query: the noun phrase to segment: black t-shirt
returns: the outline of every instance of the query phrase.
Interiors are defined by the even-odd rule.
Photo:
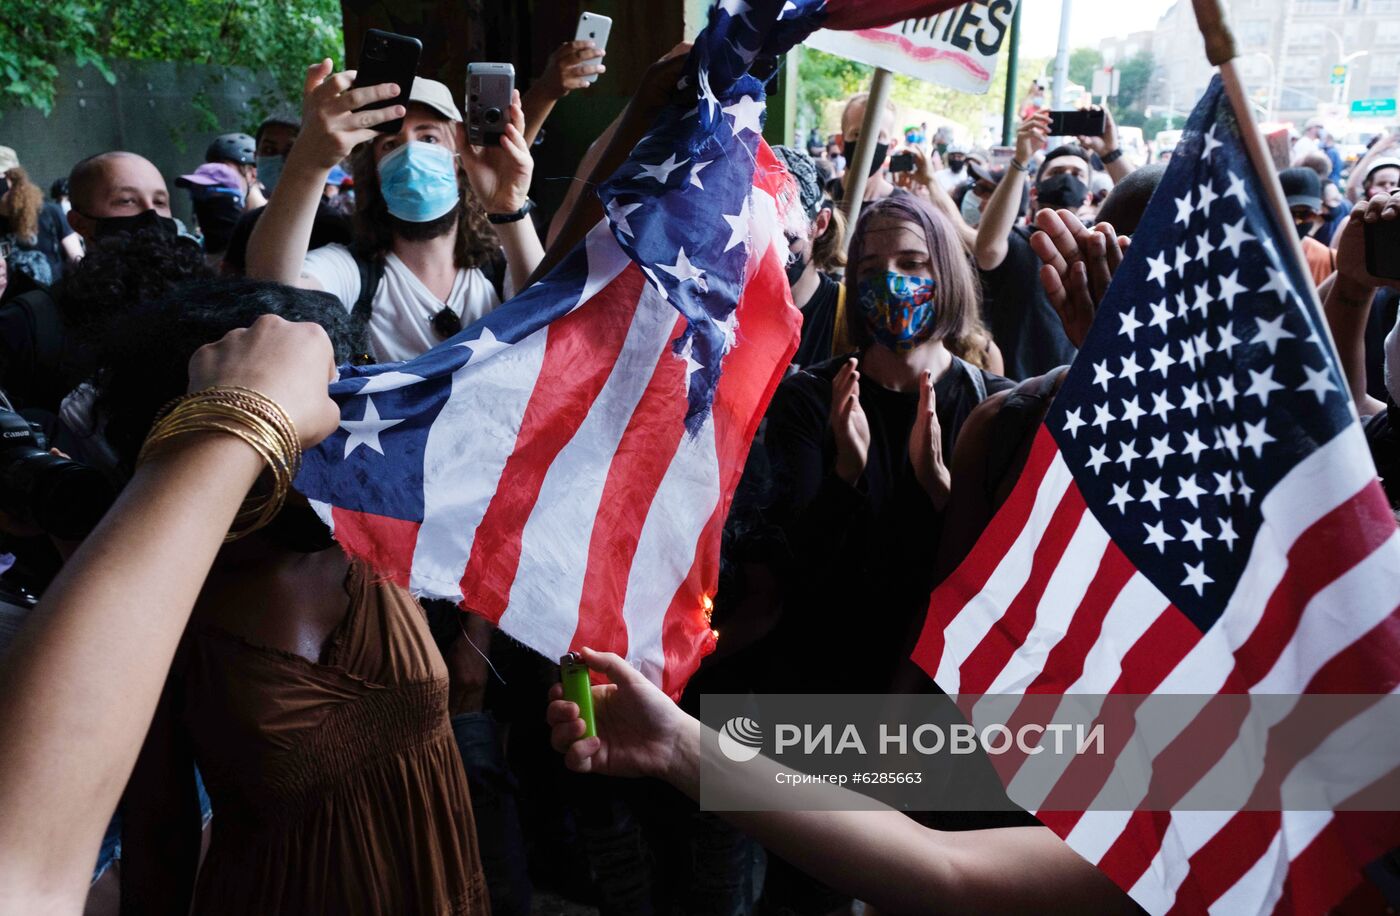
[[[1366,392],[1379,400],[1387,400],[1388,394],[1384,380],[1385,351],[1384,347],[1385,339],[1397,322],[1397,316],[1400,312],[1400,291],[1384,287],[1377,290],[1373,298],[1364,334],[1365,346]]]
[[[909,439],[917,412],[918,393],[892,391],[862,377],[859,397],[872,433],[865,472],[854,487],[834,474],[835,444],[829,421],[832,381],[845,358],[834,359],[797,373],[780,384],[768,413],[765,441],[776,489],[770,516],[786,537],[789,566],[782,571],[784,603],[781,619],[760,649],[775,679],[768,687],[790,692],[883,692],[904,653],[913,623],[923,618],[931,591],[942,518],[915,477],[909,457]],[[950,462],[958,432],[980,399],[974,372],[987,395],[1012,387],[1010,381],[958,361],[934,385],[945,460]]]
[[[323,200],[318,205],[307,250],[312,250],[334,243],[350,246],[354,243],[353,229],[350,218],[330,207]],[[223,259],[225,267],[236,275],[243,275],[246,271],[247,248],[253,229],[266,207],[261,207],[244,214],[233,228]]]
[[[1030,231],[1023,227],[1015,227],[1009,235],[1007,255],[998,267],[989,271],[980,271],[983,295],[983,318],[1003,356],[1007,378],[1020,381],[1070,363],[1077,352],[1065,335],[1059,318],[1049,303],[1039,279],[1040,260],[1029,245]]]
[[[834,327],[839,299],[840,283],[826,275],[818,273],[819,286],[805,305],[801,306],[803,321],[800,341],[792,362],[801,368],[831,359],[834,334]]]
[[[1363,428],[1381,484],[1392,507],[1400,507],[1400,425],[1396,421],[1400,408],[1388,400],[1387,409],[1364,419]]]

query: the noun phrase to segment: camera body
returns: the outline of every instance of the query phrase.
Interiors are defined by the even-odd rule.
[[[115,494],[105,477],[97,470],[66,458],[50,454],[42,431],[20,414],[8,409],[0,409],[0,509],[16,523],[37,528],[60,540],[78,540],[88,534],[110,506]]]
[[[513,65],[509,63],[487,62],[469,64],[467,79],[467,124],[468,142],[478,146],[498,145],[509,119],[509,112],[514,88],[515,74]]]

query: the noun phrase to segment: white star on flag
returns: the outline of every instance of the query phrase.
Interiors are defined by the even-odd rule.
[[[480,336],[473,340],[463,342],[457,345],[471,352],[473,362],[479,361],[500,350],[508,348],[509,344],[498,340],[490,328],[483,328]]]
[[[1295,338],[1294,334],[1282,327],[1285,316],[1281,315],[1268,321],[1262,318],[1256,318],[1258,333],[1251,343],[1265,343],[1271,355],[1275,354],[1279,341],[1285,338]]]
[[[711,164],[714,160],[709,160],[702,162],[697,162],[692,166],[689,177],[689,184],[703,190],[704,188],[699,176],[702,170]]]
[[[1238,269],[1227,275],[1222,274],[1219,279],[1219,287],[1218,298],[1226,303],[1230,308],[1234,308],[1234,298],[1241,293],[1248,292],[1247,288],[1240,284],[1237,279],[1239,271]]]
[[[1161,477],[1145,482],[1144,487],[1144,492],[1140,500],[1142,502],[1151,502],[1155,511],[1161,512],[1161,501],[1168,497],[1161,487]]]
[[[1274,367],[1269,365],[1263,373],[1251,369],[1247,371],[1251,378],[1251,382],[1245,393],[1246,397],[1253,396],[1258,398],[1262,407],[1267,407],[1269,395],[1274,391],[1281,390],[1284,386],[1273,380]]]
[[[1146,530],[1147,528],[1146,544],[1157,547],[1160,553],[1165,553],[1165,547],[1166,543],[1175,539],[1166,533],[1164,521],[1153,524],[1144,523]]]
[[[1207,491],[1200,487],[1195,478],[1194,474],[1181,477],[1179,491],[1176,498],[1188,500],[1194,509],[1198,506],[1198,499],[1200,495],[1205,495]]]
[[[1276,441],[1274,437],[1264,430],[1266,420],[1262,419],[1256,423],[1243,423],[1246,431],[1243,443],[1244,447],[1253,449],[1256,458],[1261,457],[1263,448],[1267,443]]]
[[[1170,309],[1164,300],[1149,305],[1152,311],[1152,318],[1147,324],[1152,327],[1157,327],[1164,333],[1166,332],[1167,324],[1173,317]]]
[[[1199,198],[1198,207],[1204,215],[1208,217],[1211,205],[1214,201],[1218,199],[1218,195],[1208,180],[1199,186]]]
[[[749,228],[749,202],[746,195],[741,206],[740,212],[735,215],[722,215],[732,231],[724,249],[725,252],[746,241]]]
[[[366,397],[364,414],[361,420],[342,420],[339,427],[349,432],[344,449],[344,457],[348,458],[359,446],[363,445],[384,456],[379,437],[381,432],[401,423],[404,419],[381,419],[371,397]]]
[[[1152,449],[1145,457],[1150,460],[1154,459],[1158,462],[1159,468],[1163,467],[1167,458],[1171,457],[1173,451],[1169,444],[1170,434],[1160,437],[1152,437],[1153,445]]]
[[[1195,430],[1186,432],[1186,444],[1183,448],[1183,452],[1191,457],[1193,461],[1198,461],[1200,453],[1207,448]]]
[[[1149,282],[1154,281],[1165,287],[1165,278],[1170,274],[1170,267],[1164,253],[1159,257],[1148,257],[1149,275],[1147,279]]]
[[[1114,377],[1112,373],[1108,368],[1108,362],[1104,361],[1093,364],[1095,374],[1094,383],[1099,384],[1104,391],[1107,391],[1109,384]]]
[[[365,395],[398,389],[417,382],[423,381],[423,377],[415,374],[398,371],[388,371],[370,377],[364,386],[359,389],[356,395]]]
[[[705,279],[705,270],[694,267],[687,257],[683,247],[679,248],[676,263],[672,265],[658,264],[661,269],[676,278],[680,284],[688,280],[693,281],[701,291],[708,292],[708,285]]]
[[[1180,540],[1192,543],[1199,550],[1203,550],[1203,543],[1208,537],[1203,525],[1199,520],[1183,520],[1185,530]]]
[[[1266,267],[1269,280],[1256,291],[1260,293],[1274,292],[1281,303],[1287,304],[1291,291],[1291,286],[1286,275],[1272,267]]]
[[[1242,208],[1247,207],[1248,201],[1248,190],[1242,177],[1235,173],[1231,172],[1229,176],[1230,185],[1225,193],[1224,197],[1234,197]]]
[[[1206,574],[1204,568],[1204,561],[1198,564],[1184,564],[1187,571],[1186,577],[1181,585],[1196,588],[1198,596],[1203,594],[1203,586],[1214,582],[1214,580]]]
[[[1238,260],[1240,246],[1247,241],[1255,241],[1256,237],[1244,229],[1246,217],[1241,217],[1236,223],[1224,225],[1224,236],[1221,244],[1221,248],[1228,248],[1234,257]]]
[[[1177,215],[1174,222],[1179,222],[1188,227],[1194,211],[1192,200],[1192,196],[1189,191],[1185,197],[1177,198],[1175,202],[1177,209]]]
[[[618,231],[628,236],[635,236],[628,222],[628,215],[643,206],[641,202],[621,205],[614,200],[609,207],[609,213]]]
[[[1210,132],[1204,136],[1204,144],[1202,152],[1202,158],[1208,161],[1211,157],[1214,150],[1222,147],[1224,145],[1215,136],[1215,127]]]
[[[722,109],[726,114],[730,114],[734,118],[733,133],[737,137],[746,129],[756,134],[761,131],[760,116],[764,110],[764,105],[748,95],[744,95],[735,103]]]
[[[1120,333],[1127,335],[1130,341],[1135,342],[1135,334],[1138,329],[1143,326],[1141,321],[1136,318],[1136,308],[1126,310],[1120,315],[1121,323]]]
[[[1081,409],[1077,407],[1072,410],[1066,412],[1064,431],[1071,435],[1072,439],[1077,438],[1077,433],[1078,429],[1085,425],[1085,421],[1081,418]]]
[[[1304,364],[1303,368],[1307,376],[1307,381],[1298,387],[1297,391],[1310,391],[1315,394],[1319,403],[1324,401],[1328,392],[1334,392],[1339,390],[1331,379],[1330,374],[1326,366],[1320,369],[1315,369]]]
[[[1136,395],[1131,398],[1122,401],[1124,413],[1121,419],[1130,422],[1133,428],[1136,429],[1138,419],[1146,414],[1139,403],[1138,397]]]
[[[690,160],[688,159],[677,162],[674,152],[664,162],[652,165],[640,164],[641,171],[638,176],[651,178],[664,185],[673,171]]]

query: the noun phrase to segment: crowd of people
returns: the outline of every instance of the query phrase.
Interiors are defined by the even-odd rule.
[[[510,107],[500,145],[471,146],[450,88],[418,76],[400,106],[398,85],[359,87],[327,59],[308,68],[300,112],[269,115],[252,134],[224,133],[174,186],[138,151],[94,150],[44,197],[9,148],[0,147],[0,424],[5,434],[0,481],[0,685],[0,912],[525,914],[545,891],[610,913],[847,913],[858,898],[872,911],[1135,911],[1129,898],[1028,814],[713,814],[696,804],[701,726],[691,715],[701,692],[874,693],[930,689],[907,660],[933,588],[966,557],[1018,479],[1036,429],[1057,392],[1166,166],[1125,162],[1110,111],[1102,136],[1051,138],[1049,111],[1028,106],[1009,163],[996,169],[974,149],[932,142],[925,125],[897,134],[895,109],[884,110],[858,223],[848,226],[842,202],[869,98],[847,99],[838,137],[775,149],[790,176],[787,279],[803,318],[799,345],[752,450],[726,526],[714,622],[726,634],[676,705],[615,655],[582,653],[610,682],[594,689],[599,736],[586,738],[578,707],[562,698],[555,668],[472,615],[415,598],[344,554],[292,484],[300,454],[334,431],[340,418],[324,387],[339,365],[404,361],[434,348],[532,284],[602,211],[586,182],[631,147],[672,90],[685,45],[652,67],[628,110],[596,137],[559,212],[535,210],[533,145],[556,102],[604,71],[602,49],[569,41]],[[1364,226],[1400,218],[1400,137],[1382,138],[1349,173],[1318,149],[1305,149],[1281,180],[1387,492],[1400,506],[1400,368],[1396,283],[1367,271]],[[197,226],[173,218],[171,193],[189,193]],[[761,770],[731,770],[732,779],[761,793]],[[812,809],[828,808],[833,787],[812,787]],[[843,664],[815,666],[839,638]]]

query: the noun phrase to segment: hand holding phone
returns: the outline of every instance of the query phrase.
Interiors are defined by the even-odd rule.
[[[612,18],[586,11],[581,14],[576,29],[575,42],[591,42],[598,51],[605,53],[606,46],[612,25]],[[596,81],[598,73],[590,73],[583,80],[590,85]]]
[[[413,37],[370,28],[366,33],[362,45],[354,87],[358,89],[391,83],[399,85],[399,93],[395,96],[370,103],[361,107],[357,111],[376,110],[395,105],[407,107],[422,50],[422,42]],[[385,133],[398,133],[402,128],[402,117],[376,125],[373,129]]]
[[[1379,195],[1366,202],[1364,226],[1365,269],[1372,278],[1380,280],[1400,281],[1400,195]],[[1375,219],[1369,218],[1374,213]]]
[[[907,172],[913,172],[915,168],[914,154],[907,151],[892,155],[890,158],[889,170],[892,173]]]
[[[1104,134],[1106,124],[1105,111],[1099,107],[1090,109],[1058,110],[1050,112],[1049,135],[1054,136],[1100,136]]]

